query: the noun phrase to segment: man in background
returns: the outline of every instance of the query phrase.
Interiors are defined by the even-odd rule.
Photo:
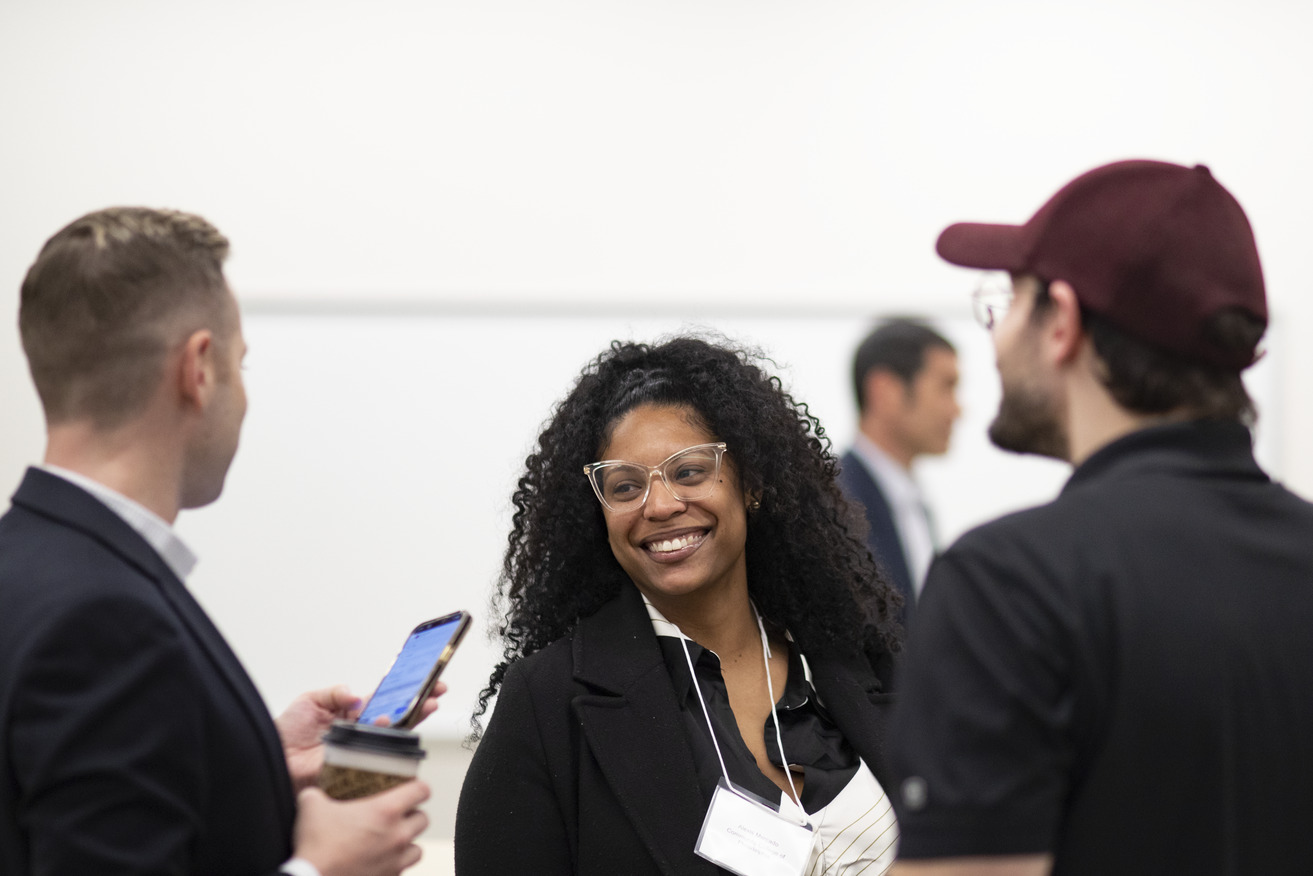
[[[960,410],[956,397],[958,366],[955,349],[946,338],[922,322],[900,318],[880,325],[859,345],[853,360],[853,385],[859,412],[858,434],[852,448],[842,457],[839,484],[848,498],[865,508],[870,550],[903,596],[902,623],[909,627],[936,545],[930,514],[913,473],[913,463],[919,456],[945,454]]]
[[[0,872],[7,874],[296,874],[394,874],[419,859],[413,840],[427,824],[417,807],[429,794],[422,782],[411,782],[373,798],[347,803],[331,801],[311,785],[322,756],[318,737],[334,719],[357,715],[360,703],[340,688],[305,694],[275,723],[238,659],[183,583],[197,560],[171,527],[181,509],[204,506],[219,497],[247,409],[241,371],[245,349],[238,307],[221,270],[228,241],[200,217],[172,211],[118,208],[90,214],[65,227],[46,243],[22,284],[19,331],[48,425],[45,463],[28,470],[0,524]]]
[[[1069,460],[1076,468],[1058,498],[1044,506],[1003,517],[964,536],[936,560],[907,652],[890,742],[901,836],[899,874],[1035,876],[1051,873],[1132,875],[1313,874],[1313,507],[1270,480],[1254,461],[1250,429],[1254,411],[1240,375],[1254,361],[1267,321],[1265,290],[1256,244],[1242,208],[1205,167],[1130,160],[1095,169],[1065,186],[1023,226],[954,224],[939,236],[938,253],[954,264],[1010,272],[1011,284],[978,293],[976,314],[992,333],[1003,397],[989,437],[1003,449]]]

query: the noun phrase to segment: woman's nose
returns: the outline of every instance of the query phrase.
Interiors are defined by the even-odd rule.
[[[644,510],[647,517],[659,519],[667,517],[684,509],[687,505],[675,496],[662,476],[654,475],[649,491]]]

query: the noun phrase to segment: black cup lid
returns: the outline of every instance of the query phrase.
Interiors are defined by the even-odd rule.
[[[420,739],[418,735],[410,731],[345,721],[335,721],[321,739],[326,743],[352,749],[418,760],[425,758],[426,754],[420,746]]]

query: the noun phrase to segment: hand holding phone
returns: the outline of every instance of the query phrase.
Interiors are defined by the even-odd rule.
[[[385,716],[393,727],[408,729],[418,722],[423,704],[429,696],[443,669],[450,660],[471,622],[468,612],[459,611],[422,623],[412,630],[392,665],[365,706],[357,722],[371,724]]]

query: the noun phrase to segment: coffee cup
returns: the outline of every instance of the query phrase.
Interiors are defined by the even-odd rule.
[[[375,794],[415,778],[425,754],[417,734],[409,731],[336,720],[322,739],[324,746],[324,763],[319,774],[318,785],[328,796],[340,800],[350,800]]]

